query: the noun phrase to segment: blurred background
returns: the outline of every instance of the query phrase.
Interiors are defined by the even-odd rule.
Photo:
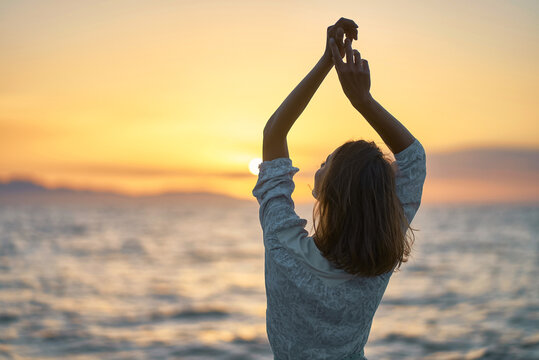
[[[365,353],[369,359],[535,359],[539,357],[539,128],[537,97],[539,90],[539,3],[535,1],[343,1],[336,3],[317,1],[17,1],[0,2],[0,263],[0,359],[272,359],[265,331],[264,255],[256,201],[252,195],[261,148],[263,127],[278,106],[316,63],[324,51],[326,28],[345,16],[359,24],[358,41],[352,43],[370,63],[373,96],[420,140],[427,152],[427,174],[421,207],[412,225],[417,230],[414,256],[391,280],[376,315]],[[372,139],[391,157],[388,148],[346,99],[333,69],[287,137],[293,164],[299,168],[294,196],[299,216],[311,221],[313,200],[311,194],[314,172],[333,149],[349,139]]]

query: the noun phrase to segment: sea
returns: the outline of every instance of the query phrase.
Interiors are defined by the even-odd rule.
[[[0,359],[71,359],[75,360],[106,359],[273,359],[265,328],[264,252],[256,202],[205,202],[200,203],[146,204],[0,204]],[[416,230],[413,256],[392,277],[374,319],[365,354],[369,360],[417,359],[432,360],[481,359],[526,360],[539,359],[539,204],[477,205],[444,205],[422,204],[412,224]],[[312,204],[297,205],[298,214],[309,221],[312,216]]]

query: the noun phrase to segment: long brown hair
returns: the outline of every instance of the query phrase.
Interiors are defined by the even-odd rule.
[[[334,152],[333,157],[322,179],[317,196],[317,201],[313,209],[314,240],[322,255],[338,268],[359,276],[376,276],[400,268],[401,263],[407,262],[415,238],[396,193],[394,172],[389,162],[374,142],[360,140],[346,142]],[[408,228],[412,237],[407,236]]]

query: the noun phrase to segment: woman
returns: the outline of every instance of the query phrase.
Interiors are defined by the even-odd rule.
[[[260,220],[264,234],[267,307],[266,315],[268,338],[276,359],[366,359],[363,349],[367,341],[373,318],[392,273],[408,258],[413,241],[406,236],[412,220],[419,207],[426,173],[424,148],[405,127],[381,106],[370,94],[370,75],[368,63],[351,45],[352,39],[357,39],[357,25],[351,20],[342,18],[327,29],[326,49],[317,64],[285,100],[269,120],[264,130],[263,157],[258,180],[253,192],[260,205]],[[352,104],[377,132],[395,155],[396,163],[393,167],[374,143],[361,140],[345,143],[330,154],[315,175],[313,195],[317,199],[314,210],[314,234],[311,238],[305,228],[307,221],[297,216],[291,196],[294,189],[293,176],[299,169],[293,166],[289,157],[286,137],[289,130],[306,106],[333,65],[335,67],[344,92]]]

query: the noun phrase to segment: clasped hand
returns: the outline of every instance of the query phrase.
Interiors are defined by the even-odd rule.
[[[330,56],[338,75],[342,87],[345,94],[356,109],[360,110],[366,103],[372,99],[370,92],[370,71],[367,59],[362,59],[359,51],[351,48],[352,39],[357,40],[357,25],[353,20],[342,18],[333,25],[327,28],[327,32],[326,49],[324,53],[324,58]],[[346,55],[346,63],[341,59]],[[343,44],[343,37],[346,33],[346,38]]]

